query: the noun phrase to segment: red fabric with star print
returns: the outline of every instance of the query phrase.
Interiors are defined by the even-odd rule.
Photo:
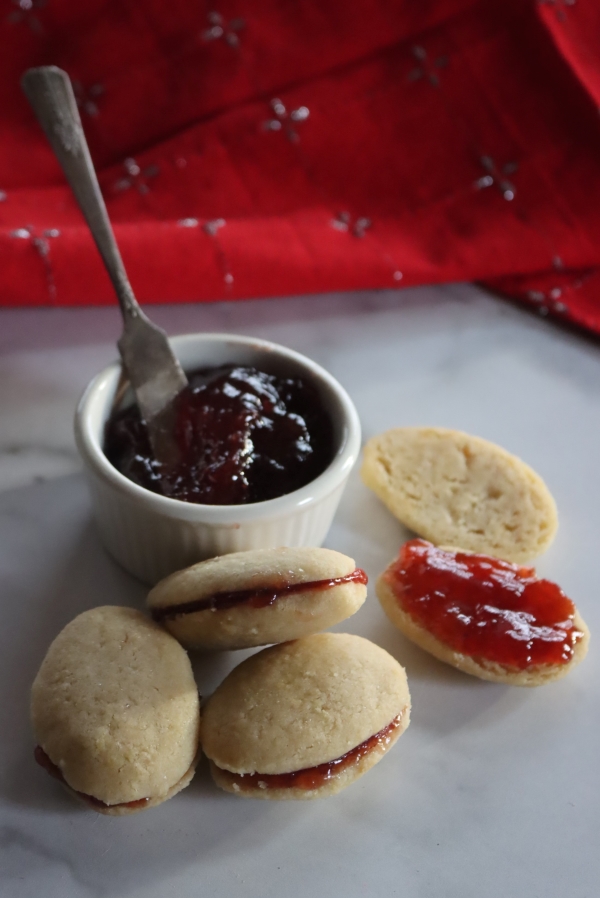
[[[18,84],[28,66],[56,63],[74,80],[86,133],[132,285],[142,303],[196,301],[363,288],[380,288],[459,280],[479,280],[550,313],[600,332],[600,116],[600,7],[591,0],[305,0],[300,5],[282,0],[228,0],[202,5],[180,0],[88,0],[0,0],[0,303],[14,305],[114,303],[111,289],[87,229]]]

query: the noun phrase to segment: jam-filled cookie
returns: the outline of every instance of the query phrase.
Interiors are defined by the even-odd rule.
[[[212,777],[218,786],[239,796],[269,799],[308,799],[337,793],[358,778],[380,760],[409,724],[410,698],[405,671],[386,651],[365,639],[354,635],[323,633],[264,649],[237,666],[211,696],[203,713],[202,746],[211,763]]]
[[[160,622],[187,648],[211,650],[239,649],[283,642],[321,631],[353,615],[366,599],[366,574],[356,567],[353,559],[332,550],[317,548],[274,548],[234,553],[210,559],[173,574],[156,585],[148,595],[147,604],[155,620]]]
[[[521,567],[490,556],[437,547],[423,540],[417,539],[405,543],[399,554],[377,580],[377,595],[389,619],[404,635],[437,658],[467,673],[489,681],[524,686],[537,686],[563,677],[586,656],[590,632],[573,603],[555,583],[536,578],[534,569]]]
[[[189,659],[175,639],[137,610],[106,605],[83,613],[66,626],[52,643],[32,686],[31,715],[37,743],[35,759],[89,806],[103,814],[124,815],[157,805],[186,787],[193,777],[199,743],[199,698]]]
[[[458,431],[427,427],[407,427],[390,430],[369,440],[365,448],[361,476],[366,485],[370,487],[402,523],[422,537],[438,545],[451,545],[520,563],[530,560],[546,550],[554,538],[558,524],[556,506],[552,496],[541,478],[524,462],[493,443]]]

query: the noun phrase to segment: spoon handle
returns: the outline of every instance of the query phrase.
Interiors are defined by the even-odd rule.
[[[116,292],[124,319],[124,331],[118,345],[124,365],[135,392],[143,416],[149,424],[167,408],[173,399],[188,382],[170,347],[165,333],[150,321],[138,305],[129,282],[113,233],[84,134],[72,86],[68,74],[54,66],[45,66],[28,70],[23,76],[22,87],[50,143],[87,222]],[[151,442],[156,443],[151,432]]]
[[[139,314],[140,309],[128,280],[109,220],[83,130],[70,79],[65,72],[54,66],[45,66],[28,70],[23,77],[22,86],[53,149],[88,224],[117,294],[124,317]]]

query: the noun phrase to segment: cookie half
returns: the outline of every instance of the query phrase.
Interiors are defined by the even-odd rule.
[[[390,430],[369,440],[365,448],[361,475],[365,484],[370,487],[400,521],[419,535],[438,545],[451,545],[520,563],[530,560],[546,550],[554,538],[558,524],[555,501],[543,481],[525,462],[493,443],[461,432],[442,428],[407,427]]]
[[[320,548],[282,548],[233,553],[204,561],[169,576],[154,587],[148,595],[147,604],[154,618],[188,648],[211,650],[239,649],[283,642],[309,635],[330,627],[354,614],[365,601],[367,577],[362,570],[356,568],[354,560],[338,552]]]
[[[31,715],[37,744],[35,759],[89,806],[104,814],[121,815],[149,808],[171,797],[191,782],[198,752],[200,714],[198,693],[187,654],[169,634],[138,611],[128,608],[104,606],[83,613],[66,626],[52,643],[32,686]]]
[[[387,652],[364,638],[346,634],[322,633],[262,650],[235,668],[210,698],[203,713],[202,746],[211,763],[211,771],[217,786],[240,796],[267,799],[308,799],[338,793],[378,762],[410,724],[410,697],[405,671]]]
[[[440,660],[481,679],[518,686],[537,686],[563,677],[586,656],[589,640],[589,630],[574,605],[556,584],[537,578],[533,569],[520,567],[490,556],[437,547],[421,539],[410,541],[403,546],[398,557],[377,580],[377,594],[388,618],[406,637]]]

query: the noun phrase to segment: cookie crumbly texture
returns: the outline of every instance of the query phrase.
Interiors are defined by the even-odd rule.
[[[162,620],[162,624],[187,648],[211,650],[239,649],[284,642],[324,630],[354,614],[364,602],[367,594],[366,586],[356,581],[324,589],[314,589],[280,596],[275,602],[262,608],[255,608],[242,604],[226,609],[197,611]],[[356,568],[354,560],[338,552],[320,548],[282,548],[233,553],[204,561],[169,576],[152,589],[147,598],[148,609],[161,609],[209,598],[219,593],[279,587],[349,576]]]
[[[309,798],[336,793],[359,777],[377,762],[408,726],[410,717],[410,696],[405,672],[398,662],[383,649],[362,637],[346,634],[321,633],[265,649],[243,662],[229,674],[209,700],[203,712],[202,748],[210,760],[214,781],[223,788],[245,797],[276,798]],[[236,791],[227,772],[239,774],[284,774],[317,766],[339,758],[385,728],[399,715],[401,720],[387,745],[378,745],[357,763],[334,775],[316,790],[303,790],[299,788]]]
[[[391,622],[404,636],[439,660],[475,677],[488,681],[510,685],[532,687],[541,685],[564,677],[578,664],[583,660],[587,653],[590,635],[588,627],[577,610],[574,616],[574,625],[585,634],[574,646],[572,658],[568,663],[557,665],[537,665],[525,670],[511,668],[481,658],[477,660],[470,656],[456,651],[433,635],[400,606],[393,590],[386,580],[387,568],[376,581],[376,592],[384,611]],[[450,551],[464,551],[457,549],[445,548]]]
[[[198,750],[200,714],[198,693],[188,656],[176,640],[140,612],[129,608],[104,606],[83,613],[67,625],[51,644],[33,684],[31,699],[31,716],[37,742],[62,773],[66,784],[71,790],[92,796],[109,805],[118,805],[149,798],[143,808],[159,804],[185,787],[192,779]],[[140,810],[122,807],[94,808],[106,814],[120,815]]]
[[[445,544],[519,563],[529,561],[544,552],[553,540],[558,526],[557,510],[553,497],[540,477],[520,459],[493,443],[461,432],[442,428],[408,427],[390,430],[369,440],[365,448],[361,475],[363,480],[405,526],[436,545]]]

